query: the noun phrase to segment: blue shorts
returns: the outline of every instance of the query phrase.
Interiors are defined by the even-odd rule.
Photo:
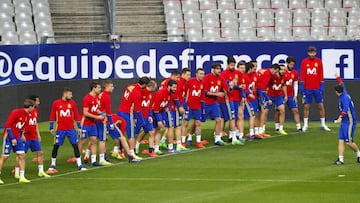
[[[234,115],[234,119],[237,120],[238,120],[238,113],[240,105],[240,102],[236,101],[231,102],[233,103]]]
[[[16,154],[21,154],[25,153],[25,149],[24,142],[23,144],[21,137],[20,139],[16,139],[17,141],[17,145],[13,146],[12,145],[11,140],[8,138],[3,138],[3,156],[9,156],[11,152],[12,151],[18,153]]]
[[[107,127],[110,137],[115,140],[116,139],[120,139],[118,138],[122,137],[122,135],[121,131],[116,124],[115,126],[114,124],[114,129],[112,130],[110,129],[110,125],[107,125]]]
[[[101,141],[106,141],[107,139],[107,126],[102,122],[96,122],[97,136],[98,140]]]
[[[219,103],[221,112],[221,118],[222,118],[226,121],[230,120],[234,120],[235,118],[234,106],[233,102],[226,102],[224,103]]]
[[[208,117],[210,117],[212,119],[221,118],[220,112],[220,108],[218,103],[217,102],[215,103],[210,105],[206,105],[205,110],[204,116],[203,114],[202,117],[202,122],[205,122]]]
[[[134,121],[134,115],[132,114],[122,112],[118,112],[118,115],[123,118],[126,122],[127,123],[126,128],[126,133],[128,138],[135,138],[139,133],[141,129],[142,125],[136,125],[136,123]]]
[[[27,140],[25,143],[25,152],[26,154],[29,148],[30,148],[32,152],[37,152],[42,151],[42,148],[39,140]]]
[[[159,116],[161,120],[159,121],[157,119],[154,115],[153,119],[154,117],[153,122],[153,124],[154,128],[158,128],[158,122],[165,122],[164,121],[163,115],[165,114],[166,116],[166,113],[163,113],[167,111],[163,111],[159,113]]]
[[[321,92],[320,89],[316,89],[318,90],[304,90],[303,101],[304,104],[310,104],[312,103],[312,99],[314,96],[316,103],[323,103],[323,97]]]
[[[81,138],[83,139],[88,138],[92,136],[97,136],[97,126],[95,125],[93,126],[84,126],[82,127],[82,131]]]
[[[150,132],[154,130],[154,126],[152,122],[151,124],[148,119],[149,118],[144,118],[143,126],[142,127],[145,133],[146,133]]]
[[[75,129],[71,130],[57,130],[54,139],[54,144],[62,146],[66,137],[68,137],[70,143],[72,144],[76,144],[78,143],[78,139],[77,134]],[[88,127],[94,127],[94,129],[96,129],[95,126],[85,126]],[[82,130],[83,134],[84,134],[84,129]]]
[[[256,116],[254,114],[254,109],[251,102],[245,102],[244,109],[244,118],[248,119],[248,118]]]
[[[252,100],[248,102],[251,103],[252,107],[253,107],[254,113],[260,112],[259,111],[259,102],[256,98],[256,100]]]
[[[185,119],[186,121],[190,121],[193,117],[195,120],[199,120],[200,122],[201,118],[201,110],[197,109],[189,109],[188,113],[185,113]]]
[[[181,126],[181,122],[180,118],[181,118],[178,111],[177,110],[173,110],[169,112],[165,111],[162,112],[162,117],[165,122],[165,127],[169,128],[170,127],[176,127]]]
[[[294,97],[288,97],[288,99],[286,103],[289,110],[290,109],[291,111],[291,109],[298,108],[298,106],[294,99]]]
[[[350,123],[352,122],[341,122],[339,132],[338,138],[339,140],[343,140],[345,142],[353,142],[354,140],[354,135],[356,127],[356,122]]]
[[[266,104],[268,105],[266,105],[266,109],[270,109],[273,104],[274,106],[275,105],[276,108],[282,105],[284,105],[284,97],[282,96],[278,96],[274,97],[270,97],[271,102],[272,100],[272,105]]]

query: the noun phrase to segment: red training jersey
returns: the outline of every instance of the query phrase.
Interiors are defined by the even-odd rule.
[[[144,118],[148,118],[150,116],[149,113],[150,109],[151,111],[151,106],[153,97],[153,93],[146,88],[142,89],[142,95],[141,104],[141,108],[142,114]]]
[[[6,122],[5,126],[4,135],[7,135],[6,130],[7,129],[11,129],[12,132],[16,140],[21,138],[21,133],[26,125],[27,124],[28,114],[24,108],[18,108],[20,109],[16,109],[11,112]]]
[[[298,81],[298,74],[296,70],[292,70],[290,71],[286,71],[284,76],[285,80],[285,82],[287,90],[287,96],[289,97],[293,97],[294,95],[294,82]]]
[[[99,109],[101,112],[105,112],[107,116],[108,115],[112,115],[111,103],[112,101],[110,96],[110,92],[106,91],[104,91],[100,93],[98,97],[100,102],[100,106]],[[107,120],[106,116],[103,120],[101,120],[99,121]]]
[[[323,67],[322,60],[316,57],[314,59],[306,58],[301,62],[300,71],[300,82],[304,82],[304,89],[312,90],[316,89],[320,89],[320,82],[324,82]]]
[[[26,123],[24,131],[24,135],[26,139],[27,140],[38,140],[37,125],[38,119],[38,115],[39,113],[38,108],[34,108],[34,110],[28,114],[27,125]]]
[[[199,110],[201,109],[201,105],[203,86],[202,81],[200,81],[195,77],[190,79],[189,79],[186,84],[184,89],[186,93],[185,95],[187,104],[190,110],[191,109],[195,110]]]
[[[268,69],[261,69],[257,71],[258,77],[258,79],[257,88],[263,90],[261,91],[265,91],[267,86],[268,86],[272,76],[270,69],[270,68]]]
[[[80,122],[81,118],[81,117],[79,113],[77,105],[74,100],[70,100],[58,99],[53,102],[50,114],[50,122],[58,121],[57,122],[57,130],[70,130],[75,129],[74,125],[74,121]]]
[[[272,76],[270,82],[267,94],[268,94],[269,97],[283,96],[284,95],[283,86],[285,85],[285,81],[284,77],[282,77],[277,74],[276,74]]]
[[[156,92],[153,99],[152,108],[154,112],[154,113],[158,113],[162,111],[168,106],[169,102],[171,99],[171,93],[170,93],[168,88],[166,87],[164,87]]]
[[[118,108],[118,112],[129,113],[140,112],[141,110],[141,93],[142,89],[140,85],[137,83],[135,84],[131,84],[127,86],[122,97],[121,103],[120,103]]]
[[[204,94],[207,92],[215,93],[223,91],[224,92],[227,94],[229,87],[224,78],[219,76],[214,75],[213,73],[208,73],[204,78],[202,82],[203,82]],[[215,103],[218,99],[218,97],[214,96],[210,96],[204,95],[204,102],[205,100],[206,105],[210,105]]]
[[[239,79],[240,81],[242,77],[242,73],[238,70],[233,70],[227,69],[223,71],[222,71],[220,75],[222,77],[226,80],[224,81],[233,81],[235,84],[239,82]],[[228,95],[229,101],[240,101],[240,93],[238,90],[234,90],[229,92],[228,91]],[[218,98],[218,101],[224,103],[225,101],[225,97],[222,97]]]
[[[255,99],[248,98],[249,101],[256,100],[258,96],[257,93],[257,89],[258,77],[258,73],[254,72],[255,73],[247,74],[249,78],[249,87],[248,89],[253,92],[252,93],[255,97]]]
[[[99,115],[100,105],[100,101],[98,96],[93,96],[89,94],[86,94],[83,99],[82,108],[83,110],[84,111],[84,108],[88,108],[88,112],[94,115]],[[85,118],[84,121],[83,126],[94,126],[95,124],[95,119],[93,118],[87,117],[84,115]],[[83,111],[83,114],[85,113]]]

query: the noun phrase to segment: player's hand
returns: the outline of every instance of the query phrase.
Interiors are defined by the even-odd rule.
[[[293,97],[296,104],[297,104],[297,97]]]
[[[340,116],[338,119],[334,120],[334,123],[341,123],[342,119]]]
[[[103,120],[105,118],[104,115],[99,115],[95,118],[98,120]]]
[[[244,89],[246,88],[246,85],[245,84],[241,84],[240,86],[239,84],[239,88]]]
[[[82,134],[82,130],[81,129],[77,129],[77,133],[80,137]]]
[[[148,117],[148,121],[149,123],[153,123],[153,118],[152,117]]]
[[[288,100],[288,97],[286,95],[284,98],[284,102],[285,104]]]
[[[185,112],[185,109],[181,106],[179,109],[179,113],[182,114],[186,113]]]
[[[114,124],[110,124],[110,130],[114,130]]]
[[[39,134],[38,139],[40,143],[41,141],[41,136]]]
[[[16,146],[17,144],[17,140],[15,139],[13,139],[11,140],[12,146]]]
[[[271,105],[272,105],[272,100],[268,100],[268,104]]]
[[[232,81],[229,82],[229,87],[232,88],[234,87],[235,83]]]
[[[51,129],[50,132],[52,135],[55,135],[55,130],[53,129]]]

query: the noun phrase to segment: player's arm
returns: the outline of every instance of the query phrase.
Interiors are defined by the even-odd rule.
[[[306,67],[304,61],[302,61],[300,68],[300,74],[299,85],[299,89],[301,94],[304,95],[304,83],[306,75]]]
[[[284,102],[287,102],[288,98],[287,91],[287,87],[283,81],[282,85],[282,89],[284,96]]]
[[[335,120],[335,123],[339,123],[341,122],[343,117],[345,117],[347,114],[347,112],[349,108],[350,100],[349,101],[348,97],[342,97],[340,100],[340,104],[342,108],[342,111],[341,111],[337,120]]]
[[[81,130],[82,128],[83,118],[84,117],[80,116],[77,105],[72,99],[73,113],[73,120],[76,122],[77,126],[78,129],[77,129],[79,136],[82,132]]]
[[[89,108],[90,107],[84,107],[83,110],[83,114],[86,118],[87,117],[95,119],[101,120],[103,119],[103,115],[97,115],[90,113]]]
[[[50,114],[49,123],[49,129],[51,134],[53,135],[55,134],[54,129],[54,123],[56,120],[56,102],[53,102]]]
[[[6,130],[5,137],[8,137],[11,141],[11,142],[14,147],[17,143],[16,139],[12,131],[11,126],[16,123],[16,118],[13,112],[15,111],[11,112],[9,117],[7,121],[5,126]]]

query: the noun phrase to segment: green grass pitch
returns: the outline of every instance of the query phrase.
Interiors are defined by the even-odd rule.
[[[206,149],[200,150],[193,148],[188,152],[164,156],[157,158],[146,159],[140,163],[134,163],[130,164],[125,161],[112,160],[113,165],[109,167],[96,167],[84,172],[78,172],[74,163],[65,162],[73,153],[68,141],[60,148],[57,163],[59,173],[47,179],[37,177],[37,164],[30,161],[36,155],[32,153],[27,154],[26,177],[33,181],[28,184],[18,184],[11,173],[14,163],[14,153],[6,163],[1,176],[6,185],[0,186],[0,199],[2,203],[8,200],[12,202],[155,202],[247,202],[255,203],[260,202],[293,202],[305,203],[314,202],[359,202],[360,164],[355,163],[356,154],[347,149],[345,155],[345,164],[340,166],[332,165],[337,157],[337,137],[338,125],[330,124],[331,132],[321,131],[318,122],[310,124],[310,129],[305,133],[295,133],[294,124],[289,122],[284,127],[290,135],[284,136],[275,136],[269,139],[250,141],[243,146],[232,146],[216,147],[210,144]],[[45,160],[45,171],[49,167],[53,140],[48,130],[48,122],[40,123]],[[213,121],[210,121],[203,125],[203,137],[213,143],[212,136]],[[273,123],[268,123],[268,132],[273,134]],[[109,141],[108,148],[112,148],[112,141]],[[142,148],[148,147],[142,144]]]

